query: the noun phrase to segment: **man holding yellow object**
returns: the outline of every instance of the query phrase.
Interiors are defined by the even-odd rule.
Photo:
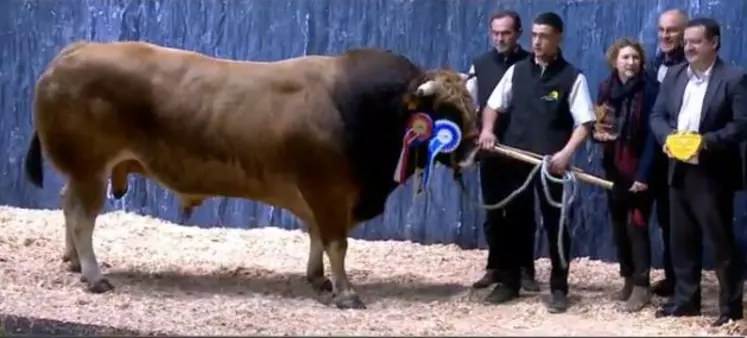
[[[695,316],[701,313],[700,283],[702,260],[702,232],[707,233],[714,253],[715,268],[720,287],[719,300],[719,316],[712,326],[720,326],[730,321],[743,318],[743,291],[742,272],[743,258],[735,241],[733,226],[733,200],[735,192],[743,186],[739,143],[747,139],[747,76],[743,70],[730,65],[719,58],[718,53],[721,44],[719,23],[709,18],[696,18],[688,22],[684,35],[686,62],[670,68],[661,84],[661,88],[651,114],[650,123],[653,132],[669,157],[668,176],[671,222],[670,238],[675,278],[675,291],[671,301],[656,312],[657,317],[680,316]]]

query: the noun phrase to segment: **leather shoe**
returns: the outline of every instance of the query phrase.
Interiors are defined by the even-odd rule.
[[[519,289],[515,288],[509,287],[503,284],[499,284],[486,296],[485,301],[489,303],[496,304],[502,304],[510,301],[515,299],[519,297]]]
[[[720,315],[715,321],[711,323],[711,327],[719,327],[723,325],[728,323],[730,321],[736,321],[742,319],[743,316],[738,316]]]
[[[651,292],[656,295],[662,297],[671,297],[674,293],[674,283],[670,280],[664,279],[656,282],[651,285]]]
[[[666,304],[658,309],[655,313],[655,318],[672,317],[683,317],[698,316],[701,314],[699,309],[691,307]]]
[[[486,270],[485,274],[478,280],[472,284],[472,288],[479,289],[486,288],[493,284],[497,283],[497,281],[496,274],[494,270]]]

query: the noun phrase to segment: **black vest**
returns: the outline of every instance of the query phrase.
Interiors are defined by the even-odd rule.
[[[515,64],[514,69],[512,87],[512,116],[503,142],[507,145],[544,155],[550,155],[562,149],[570,138],[574,128],[574,122],[568,102],[569,94],[580,71],[567,62],[559,55],[556,60],[549,64],[543,73],[541,67],[535,63],[533,57],[528,58]]]
[[[473,60],[473,64],[476,76],[477,86],[477,97],[480,115],[485,106],[490,95],[509,67],[517,62],[526,58],[530,54],[518,45],[516,51],[506,54],[501,54],[494,48],[487,52],[477,57]],[[497,136],[500,140],[508,124],[509,115],[506,112],[497,119],[498,125],[493,127]],[[478,124],[481,124],[482,117],[478,117]]]

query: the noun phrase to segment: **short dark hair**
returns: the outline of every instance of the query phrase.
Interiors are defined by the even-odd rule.
[[[717,20],[708,17],[697,17],[688,21],[685,28],[689,28],[701,26],[704,28],[706,39],[713,40],[714,38],[718,38],[718,43],[716,47],[716,50],[720,49],[721,45],[721,41],[720,26]]]
[[[514,31],[519,32],[522,28],[522,24],[521,19],[519,15],[516,11],[512,10],[500,10],[493,13],[490,17],[489,24],[492,24],[493,20],[500,19],[507,17],[512,18],[514,26]]]
[[[557,13],[551,12],[545,12],[536,16],[533,22],[534,24],[543,25],[547,25],[555,29],[559,33],[563,33],[563,21]]]

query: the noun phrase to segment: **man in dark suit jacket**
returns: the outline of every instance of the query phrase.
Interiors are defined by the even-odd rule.
[[[660,228],[663,247],[662,254],[662,260],[665,278],[652,283],[651,290],[654,294],[663,297],[673,296],[675,279],[672,264],[669,237],[670,222],[669,211],[669,188],[666,182],[668,157],[660,151],[654,157],[653,171],[650,178],[649,190],[652,194],[656,203],[656,217]],[[654,57],[650,59],[645,68],[648,77],[657,83],[661,83],[669,68],[686,61],[684,53],[683,38],[685,27],[688,21],[688,14],[683,9],[672,9],[662,12],[659,17],[658,30],[658,50]]]
[[[696,18],[688,22],[684,36],[687,62],[671,68],[664,79],[650,118],[651,126],[660,143],[664,145],[667,135],[677,131],[693,131],[703,136],[700,150],[690,159],[683,162],[670,157],[667,177],[670,188],[671,235],[670,239],[675,276],[675,294],[669,303],[657,311],[656,316],[692,316],[701,314],[700,283],[702,259],[702,232],[707,233],[714,251],[715,267],[720,287],[719,300],[720,315],[712,326],[718,326],[743,317],[742,255],[735,241],[733,226],[733,200],[735,193],[743,185],[739,143],[747,139],[747,76],[743,70],[723,62],[717,55],[721,43],[719,23],[709,18]],[[662,151],[670,154],[665,144]]]

